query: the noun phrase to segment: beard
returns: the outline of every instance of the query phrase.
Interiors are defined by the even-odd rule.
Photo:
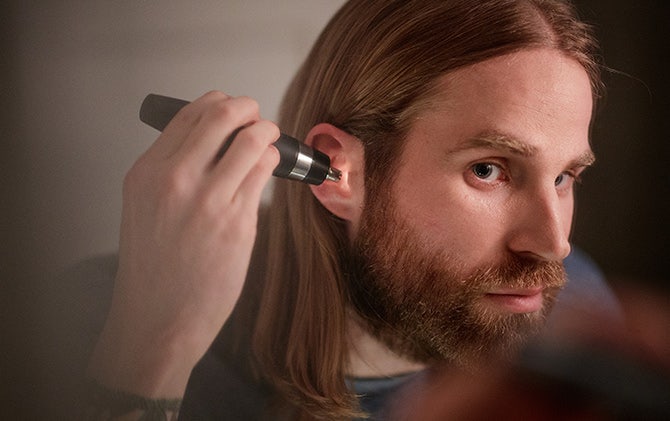
[[[455,255],[440,251],[426,251],[417,233],[393,210],[392,200],[377,200],[375,205],[365,205],[360,230],[348,257],[347,280],[356,319],[361,326],[397,354],[420,363],[449,363],[472,368],[485,364],[488,360],[512,357],[528,338],[540,330],[557,294],[565,283],[565,272],[562,263],[532,260],[513,255],[508,256],[503,262],[467,270]],[[500,287],[521,289],[543,287],[543,306],[541,310],[529,313],[511,313],[494,308],[484,302],[486,293]]]

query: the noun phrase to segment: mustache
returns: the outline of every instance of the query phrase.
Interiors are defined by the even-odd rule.
[[[473,285],[481,285],[483,289],[487,289],[500,287],[505,288],[511,288],[526,289],[543,287],[549,289],[559,288],[563,287],[566,281],[566,273],[562,262],[558,261],[542,261],[526,258],[516,255],[511,255],[503,262],[499,264],[476,269],[468,278],[467,282]]]

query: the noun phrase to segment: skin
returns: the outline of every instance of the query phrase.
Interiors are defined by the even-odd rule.
[[[588,137],[592,110],[592,94],[588,76],[579,63],[554,50],[534,49],[499,57],[453,72],[442,79],[439,93],[429,108],[418,118],[409,134],[392,190],[396,208],[403,221],[419,234],[419,243],[412,246],[424,251],[441,250],[458,259],[464,278],[477,268],[500,264],[511,254],[538,261],[561,261],[570,253],[569,237],[574,209],[573,182],[593,160]],[[417,369],[420,365],[392,353],[363,329],[352,329],[351,374],[357,376],[376,376],[396,374]],[[314,188],[315,194],[333,212],[349,221],[352,233],[360,226],[363,205],[360,184],[350,179],[351,190],[342,195],[343,186]],[[541,292],[499,288],[480,296],[478,305],[499,312],[521,313],[535,311],[543,305]],[[359,149],[348,144],[351,140],[340,134],[343,155],[341,164],[355,174],[361,174]],[[347,207],[341,203],[347,197],[353,198]]]
[[[592,105],[590,84],[587,74],[578,63],[553,50],[532,50],[496,58],[453,73],[444,79],[444,96],[440,98],[434,108],[418,120],[409,136],[394,188],[398,208],[417,232],[425,233],[425,247],[453,248],[458,243],[458,255],[472,267],[500,261],[508,252],[539,260],[556,261],[564,259],[570,252],[569,238],[574,208],[573,181],[591,161],[588,137]],[[528,157],[510,150],[503,144],[484,146],[470,140],[492,131],[509,136],[520,150],[534,150]],[[490,162],[498,167],[489,177],[478,177],[473,171],[473,165]],[[431,183],[414,183],[411,174],[419,174]]]
[[[260,118],[257,103],[247,98],[233,98],[213,91],[185,107],[129,172],[125,181],[120,250],[120,262],[110,314],[93,355],[88,374],[105,386],[151,397],[181,397],[191,371],[232,311],[242,288],[252,248],[261,193],[278,161],[278,153],[270,144],[280,135],[275,125]],[[573,214],[572,180],[590,161],[588,130],[591,114],[591,92],[587,74],[577,63],[552,50],[527,50],[467,67],[444,77],[442,93],[414,125],[399,164],[397,182],[392,186],[399,215],[421,235],[417,248],[451,250],[470,268],[499,263],[510,253],[538,260],[562,260],[569,252],[568,238]],[[305,141],[331,156],[332,165],[344,172],[342,182],[312,187],[315,196],[329,211],[348,221],[352,240],[360,226],[364,197],[363,152],[358,140],[328,124],[320,124],[311,130]],[[350,374],[358,376],[393,374],[418,369],[419,365],[395,354],[351,321]],[[495,131],[515,138],[514,145],[532,153],[511,152],[508,144],[471,147],[466,139]],[[509,302],[521,291],[492,291],[480,300],[498,311],[518,311]],[[220,162],[213,161],[222,142],[236,127],[247,125]],[[478,178],[472,170],[477,163],[496,165],[492,178]]]
[[[240,294],[247,271],[254,239],[261,193],[279,159],[278,151],[269,145],[280,136],[277,126],[260,118],[256,102],[248,98],[233,98],[219,92],[210,92],[182,109],[145,154],[136,162],[124,181],[124,201],[122,215],[119,263],[110,313],[89,364],[89,375],[103,385],[152,398],[182,396],[191,370],[206,351],[218,331],[230,314]],[[220,162],[213,160],[224,141],[237,127],[245,126]]]

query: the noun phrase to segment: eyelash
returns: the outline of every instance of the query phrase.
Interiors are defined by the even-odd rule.
[[[582,180],[580,174],[579,174],[574,171],[565,171],[559,175],[555,180],[555,185],[560,176],[562,175],[566,175],[572,179],[572,183],[567,187],[570,187],[575,184],[580,184]]]
[[[476,180],[476,182],[485,184],[492,187],[499,183],[509,181],[509,177],[504,165],[498,162],[488,161],[473,163],[469,168],[468,173],[472,175]],[[582,180],[581,179],[580,173],[573,170],[563,171],[555,180],[555,185],[559,191],[566,191],[571,189],[574,184],[580,184]],[[500,174],[492,181],[486,181],[485,178],[490,176],[490,172],[487,176],[478,175],[476,171],[479,166],[481,170],[481,166],[488,166],[487,171],[491,171],[491,167],[495,167]],[[561,187],[559,180],[562,176],[566,176],[573,181],[564,187]]]
[[[476,182],[485,184],[491,186],[498,184],[498,183],[508,181],[509,177],[503,165],[497,162],[484,161],[482,162],[478,162],[471,165],[468,170],[468,174],[472,175]],[[491,181],[487,181],[486,178],[495,173],[495,168],[499,174],[498,174],[495,179]],[[488,172],[488,175],[483,175],[482,172]],[[478,173],[477,169],[483,170]],[[481,168],[485,166],[486,168]]]

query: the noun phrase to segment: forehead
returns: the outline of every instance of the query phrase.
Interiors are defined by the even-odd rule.
[[[511,135],[533,146],[539,141],[550,137],[554,139],[584,137],[587,142],[593,104],[590,80],[584,68],[576,61],[555,50],[545,49],[532,49],[501,56],[459,69],[443,77],[414,124],[411,132],[440,131],[450,134],[449,138],[476,134],[480,132],[499,132]]]

